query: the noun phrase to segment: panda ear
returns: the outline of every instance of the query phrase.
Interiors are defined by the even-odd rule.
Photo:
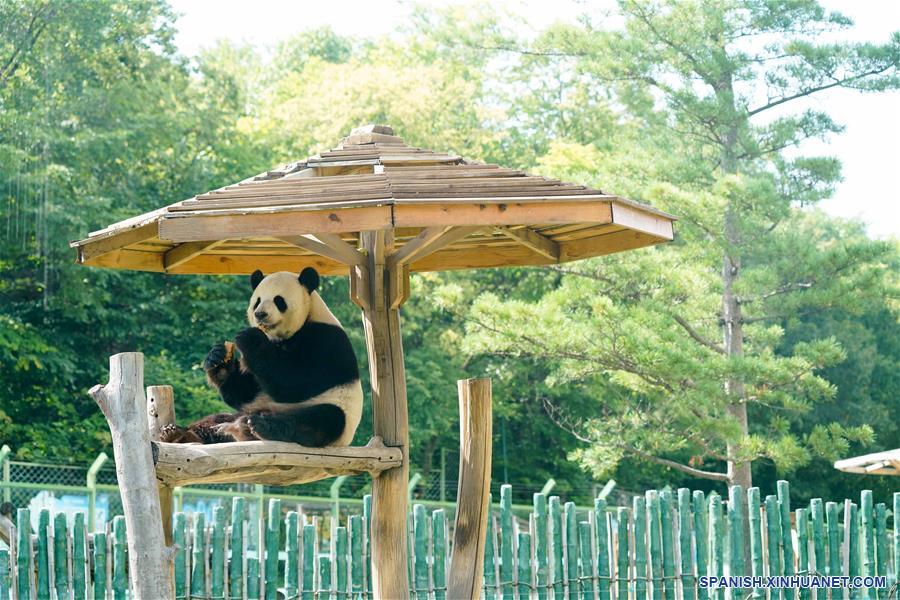
[[[305,267],[300,273],[298,278],[301,285],[303,285],[307,290],[309,294],[317,290],[320,282],[319,274],[313,267]]]
[[[264,274],[261,270],[257,269],[251,274],[250,278],[250,282],[253,290],[255,290],[259,284],[264,278]]]

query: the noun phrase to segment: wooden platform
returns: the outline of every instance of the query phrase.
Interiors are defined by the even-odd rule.
[[[263,441],[216,444],[211,445],[153,442],[157,479],[165,485],[174,486],[203,483],[249,483],[271,485],[290,485],[310,482],[335,476],[368,473],[374,476],[387,469],[400,466],[402,462],[401,449],[385,447],[380,437],[373,437],[365,447],[321,448],[307,448],[293,443]]]

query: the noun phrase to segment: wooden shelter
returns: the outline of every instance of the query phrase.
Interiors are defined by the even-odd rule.
[[[892,450],[855,457],[836,461],[834,464],[835,469],[845,472],[862,474],[887,475],[900,476],[900,448]]]
[[[337,148],[192,198],[119,222],[72,243],[80,263],[92,266],[173,273],[246,274],[259,268],[266,272],[314,267],[324,275],[349,275],[352,300],[362,309],[371,377],[375,441],[365,448],[289,450],[272,442],[210,446],[200,448],[159,444],[156,469],[165,511],[166,486],[179,481],[307,481],[344,472],[368,471],[373,474],[373,587],[376,598],[407,598],[406,531],[408,463],[408,416],[399,309],[409,295],[409,272],[525,265],[549,265],[652,245],[673,239],[673,217],[647,206],[593,189],[490,164],[468,161],[459,156],[407,146],[388,126],[368,126],[353,131]],[[460,383],[462,454],[457,515],[449,592],[450,598],[467,597],[479,590],[490,466],[490,381],[468,380]],[[151,406],[150,427],[164,414],[173,417],[167,405]],[[187,461],[193,458],[192,474],[185,475]]]

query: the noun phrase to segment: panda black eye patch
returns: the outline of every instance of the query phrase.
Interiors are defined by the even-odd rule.
[[[274,302],[279,311],[284,312],[287,310],[287,304],[283,297],[279,295],[274,297]]]
[[[259,306],[261,302],[261,298],[257,298],[257,299],[253,307],[254,310]]]

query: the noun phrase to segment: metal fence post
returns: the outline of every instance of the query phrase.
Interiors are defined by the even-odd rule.
[[[105,452],[101,452],[95,459],[88,470],[86,480],[86,485],[89,497],[88,502],[88,532],[95,532],[96,506],[96,500],[97,496],[96,481],[98,471],[108,460],[108,456]]]
[[[11,502],[11,489],[10,485],[11,480],[10,475],[10,467],[8,458],[11,453],[11,448],[5,444],[0,448],[0,464],[2,464],[3,478],[3,502]]]
[[[340,509],[340,489],[343,484],[348,478],[345,474],[336,478],[335,479],[330,487],[330,493],[329,493],[332,504],[332,514],[334,519],[339,523]]]

